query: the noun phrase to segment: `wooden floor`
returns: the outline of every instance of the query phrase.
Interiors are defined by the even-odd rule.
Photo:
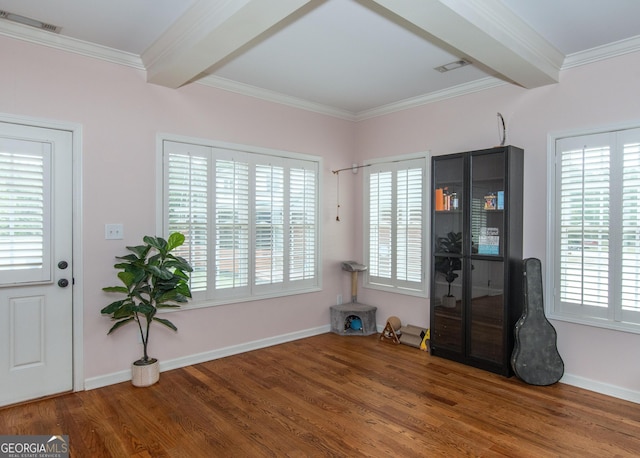
[[[509,379],[436,357],[411,347],[381,342],[376,335],[366,337],[326,334],[163,373],[159,383],[149,388],[134,388],[128,383],[63,396],[0,410],[0,434],[68,434],[72,457],[304,457],[327,456],[422,457],[427,456],[586,457],[640,456],[640,405],[561,384],[545,387],[528,386],[515,378]]]

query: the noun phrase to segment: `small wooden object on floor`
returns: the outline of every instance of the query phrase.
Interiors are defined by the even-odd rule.
[[[396,344],[400,344],[400,339],[393,326],[390,321],[387,321],[387,322],[384,329],[380,336],[380,340],[387,340],[392,342]]]

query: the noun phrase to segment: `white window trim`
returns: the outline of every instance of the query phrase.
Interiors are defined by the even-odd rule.
[[[365,271],[363,277],[363,288],[388,292],[424,298],[428,297],[430,286],[429,282],[430,276],[429,250],[430,230],[431,198],[430,190],[431,182],[431,151],[412,153],[382,158],[365,160],[362,164],[380,164],[410,160],[423,159],[425,163],[424,192],[423,206],[424,210],[423,233],[423,274],[424,278],[422,283],[424,290],[417,290],[394,287],[390,287],[370,282],[369,276],[369,272]],[[369,238],[367,231],[368,227],[368,211],[365,207],[365,199],[367,187],[366,179],[363,177],[362,182],[363,196],[363,200],[362,204],[363,208],[362,216],[363,232],[363,258],[368,260]],[[366,202],[368,205],[368,198]]]
[[[561,311],[559,305],[555,303],[555,293],[556,285],[555,280],[557,267],[555,262],[556,244],[555,230],[556,222],[556,191],[557,193],[555,166],[556,154],[556,142],[563,138],[607,133],[624,130],[640,128],[640,120],[629,122],[582,129],[573,129],[564,131],[550,132],[547,137],[547,217],[546,240],[546,267],[543,263],[543,269],[546,269],[545,280],[543,295],[546,317],[552,319],[572,323],[631,333],[640,334],[640,325],[626,322],[618,322],[607,319],[590,318],[579,315],[566,313]]]
[[[255,301],[322,291],[322,267],[323,263],[322,242],[323,179],[322,174],[323,169],[323,157],[293,152],[213,140],[165,133],[157,133],[156,138],[156,234],[163,234],[164,230],[164,165],[163,160],[164,156],[163,145],[164,141],[168,141],[180,143],[187,143],[220,149],[234,150],[242,152],[276,156],[307,161],[313,161],[318,163],[318,212],[317,231],[318,235],[317,244],[317,285],[307,287],[296,290],[266,292],[262,294],[240,297],[224,297],[197,301],[191,300],[185,305],[179,308],[163,309],[161,313],[170,313],[185,310],[210,307],[214,306]]]

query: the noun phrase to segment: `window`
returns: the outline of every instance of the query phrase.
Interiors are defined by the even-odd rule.
[[[19,284],[46,282],[50,280],[51,251],[46,242],[51,232],[51,204],[49,175],[51,174],[51,144],[15,139],[4,139],[0,148],[0,286]]]
[[[194,268],[191,278],[191,287],[196,306],[300,293],[319,290],[319,239],[318,234],[319,158],[280,152],[243,148],[232,145],[210,145],[181,142],[164,139],[162,143],[163,175],[162,229],[164,234],[181,231],[186,237],[179,254],[189,261]]]
[[[375,163],[365,169],[365,189],[364,193],[365,223],[365,264],[369,267],[365,277],[365,286],[369,287],[422,296],[426,295],[425,248],[427,205],[429,199],[425,198],[426,184],[427,158],[423,156],[418,158],[402,159]]]
[[[550,273],[552,301],[551,315],[556,318],[613,328],[640,331],[640,214],[638,203],[640,199],[640,129],[633,128],[607,132],[555,138],[555,155],[551,163],[555,170],[555,183],[553,196],[555,213],[553,219],[549,260],[553,261]]]

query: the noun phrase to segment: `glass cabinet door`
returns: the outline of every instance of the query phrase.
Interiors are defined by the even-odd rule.
[[[464,340],[463,305],[463,246],[463,227],[464,221],[463,206],[464,156],[458,156],[451,158],[435,159],[433,166],[433,245],[432,249],[434,277],[431,298],[435,318],[432,324],[432,337],[439,347],[445,348],[462,353]]]
[[[504,234],[505,182],[504,178],[505,162],[504,152],[496,152],[498,153],[471,155],[471,246],[472,254],[495,256],[502,256],[504,252]]]
[[[505,226],[504,222],[505,206],[505,156],[502,151],[493,153],[471,155],[471,262],[471,288],[467,322],[469,327],[467,350],[470,357],[498,363],[503,360],[504,314],[504,265],[502,261],[504,254]],[[484,260],[485,256],[496,257],[496,260]]]
[[[473,259],[471,263],[471,294],[468,321],[469,326],[468,341],[468,351],[470,356],[476,358],[501,364],[505,355],[503,354],[505,325],[504,318],[504,263],[500,261]]]

